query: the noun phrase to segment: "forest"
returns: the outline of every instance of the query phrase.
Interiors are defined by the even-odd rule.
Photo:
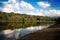
[[[26,28],[27,27],[33,26],[37,26],[45,24],[48,24],[53,23],[51,22],[55,20],[52,18],[47,17],[43,16],[41,16],[29,15],[17,13],[12,13],[14,12],[8,13],[4,12],[0,12],[0,30],[11,29]]]

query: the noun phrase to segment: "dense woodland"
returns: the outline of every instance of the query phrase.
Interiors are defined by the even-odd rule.
[[[27,27],[40,25],[44,24],[48,24],[52,22],[54,20],[52,18],[41,16],[28,15],[24,14],[15,13],[11,12],[11,13],[0,12],[0,30],[7,29],[12,29],[19,28],[23,28]]]

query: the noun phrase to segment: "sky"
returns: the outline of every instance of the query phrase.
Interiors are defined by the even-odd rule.
[[[0,11],[5,12],[6,12],[10,13],[11,12],[23,14],[34,15],[39,16],[43,16],[56,17],[60,16],[60,0],[0,0]]]

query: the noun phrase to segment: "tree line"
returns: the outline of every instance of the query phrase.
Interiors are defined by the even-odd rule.
[[[0,30],[9,29],[22,28],[28,27],[31,26],[35,26],[43,24],[44,24],[48,23],[46,24],[52,23],[49,21],[53,21],[53,19],[48,17],[41,16],[29,15],[16,13],[10,12],[12,13],[0,12]]]

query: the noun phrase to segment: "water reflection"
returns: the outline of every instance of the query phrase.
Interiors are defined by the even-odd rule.
[[[44,22],[39,21],[35,22],[36,21],[32,22],[27,22],[21,21],[23,22],[0,22],[0,30],[13,29],[24,28],[32,26],[39,26],[49,24],[55,23],[53,22],[48,22],[50,21]]]
[[[0,36],[0,40],[15,40],[24,36],[25,35],[36,31],[39,30],[49,27],[51,24],[49,25],[39,26],[31,27],[23,28],[12,30],[5,30],[1,32]]]

